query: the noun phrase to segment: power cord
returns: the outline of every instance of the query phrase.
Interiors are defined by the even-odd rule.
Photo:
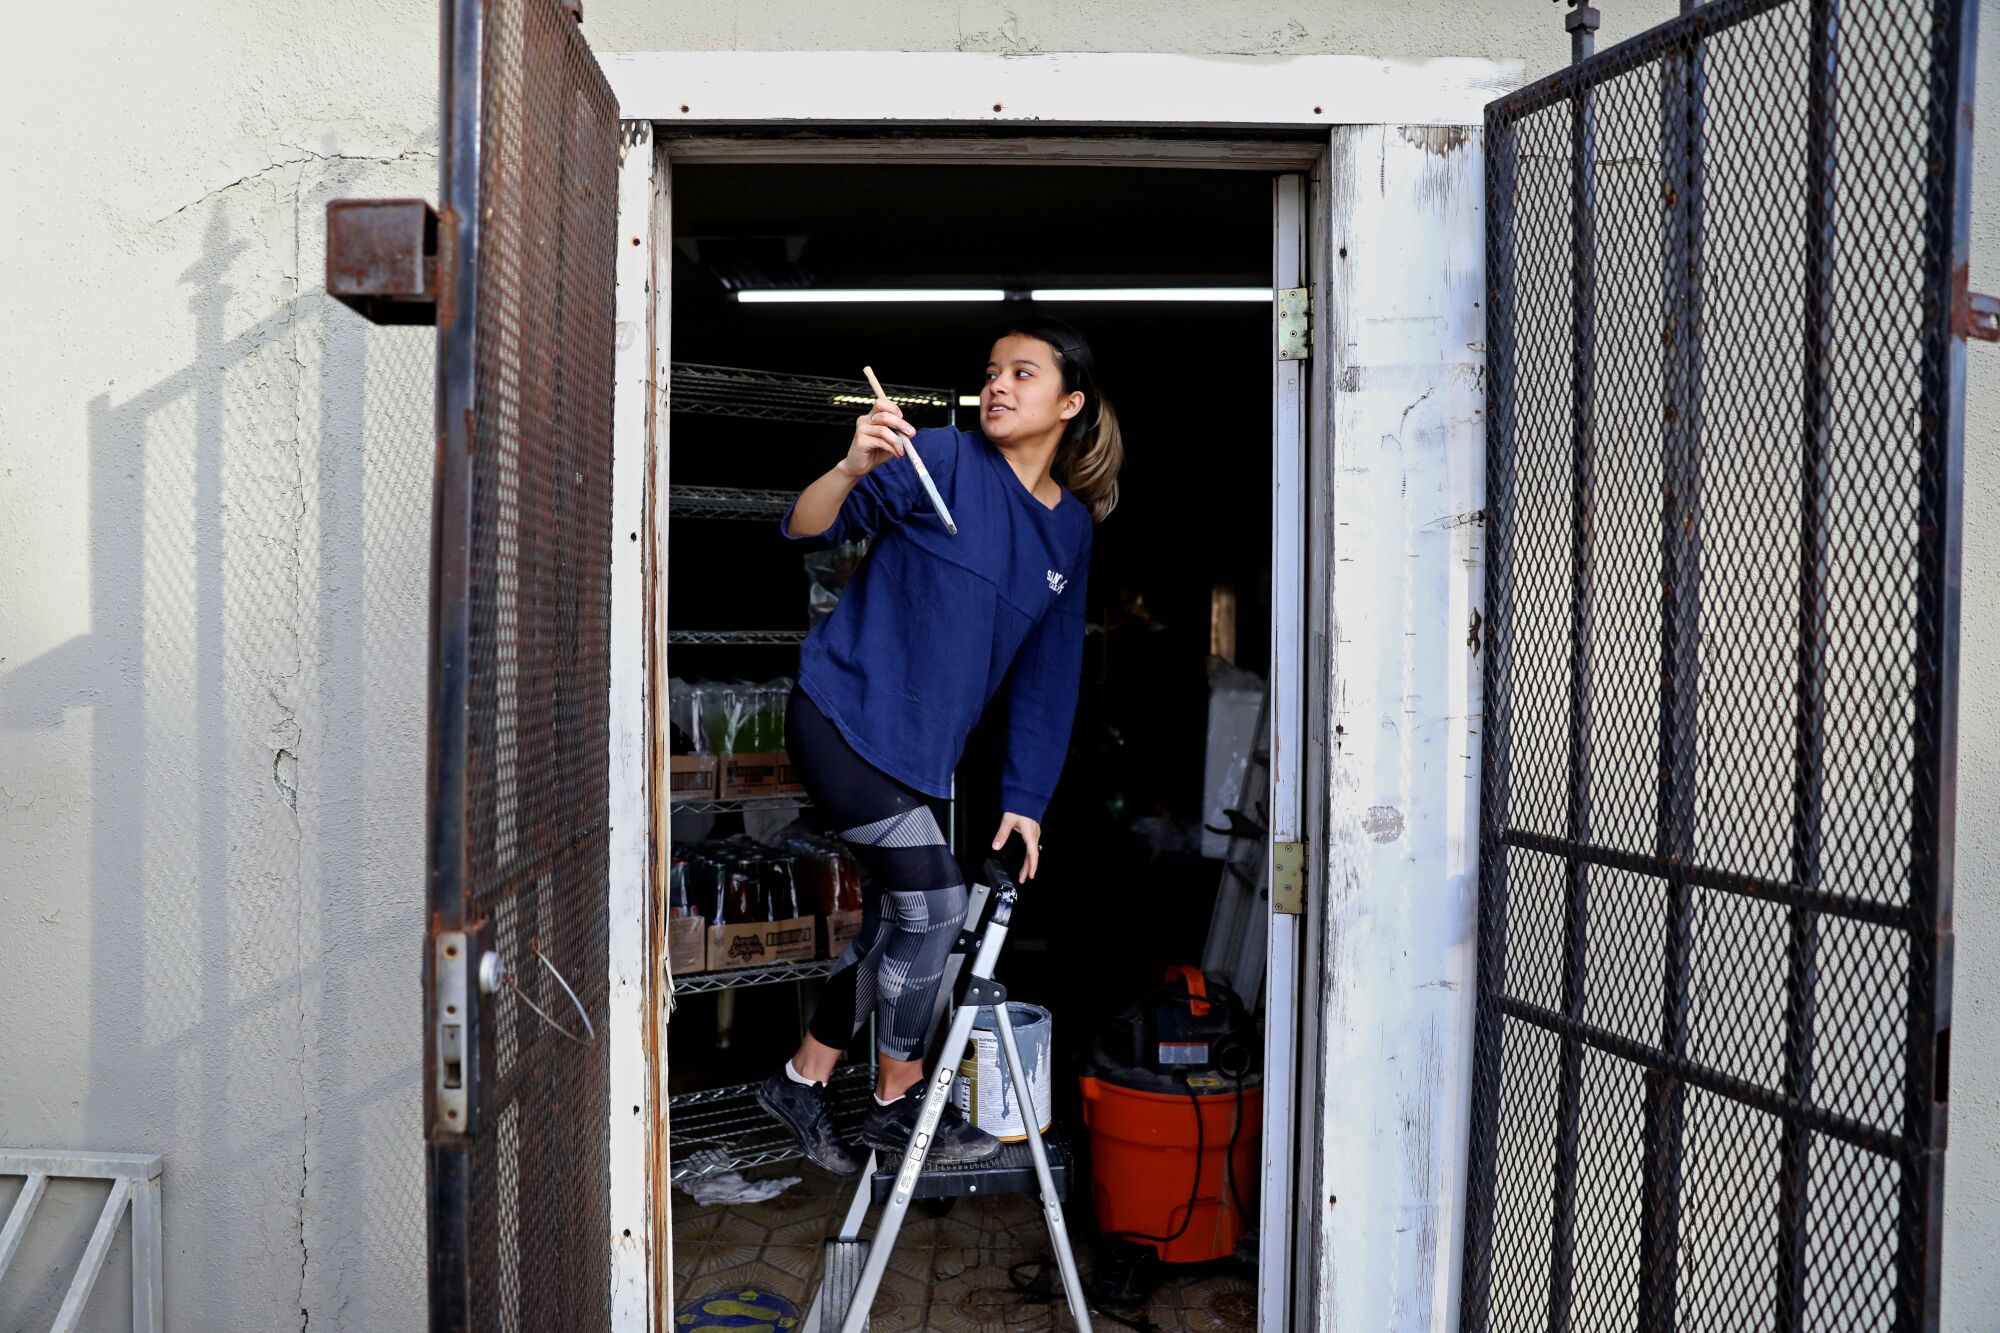
[[[1047,1255],[1011,1264],[1008,1271],[1010,1284],[1022,1302],[1034,1304],[1054,1304],[1057,1296],[1047,1278],[1052,1262]],[[1134,1319],[1119,1314],[1094,1301],[1089,1304],[1092,1314],[1142,1333],[1163,1333],[1162,1327],[1142,1313]],[[1023,1270],[1034,1270],[1030,1276],[1024,1277]]]
[[[1233,1043],[1228,1053],[1230,1057],[1227,1063],[1218,1057],[1215,1068],[1232,1079],[1234,1097],[1232,1126],[1224,1164],[1225,1177],[1229,1198],[1242,1222],[1247,1226],[1254,1225],[1250,1213],[1242,1202],[1235,1167],[1235,1155],[1243,1119],[1243,1082],[1251,1062],[1248,1050],[1235,1047]]]
[[[1191,1076],[1183,1075],[1182,1080],[1195,1116],[1196,1144],[1195,1172],[1186,1208],[1180,1225],[1168,1237],[1128,1231],[1104,1233],[1099,1240],[1127,1240],[1152,1242],[1163,1246],[1174,1242],[1186,1233],[1198,1200],[1205,1146],[1204,1122],[1199,1095],[1193,1087]],[[1053,1303],[1055,1293],[1036,1283],[1036,1278],[1045,1278],[1050,1262],[1046,1255],[1011,1265],[1009,1269],[1010,1284],[1023,1298],[1040,1303]],[[1159,1333],[1159,1326],[1142,1313],[1135,1321],[1103,1307],[1100,1302],[1091,1302],[1093,1312],[1125,1327],[1144,1333]],[[1020,1271],[1031,1268],[1036,1270],[1034,1278],[1023,1279]]]
[[[1182,1080],[1195,1116],[1196,1146],[1195,1172],[1182,1222],[1169,1237],[1126,1231],[1105,1233],[1103,1239],[1126,1239],[1151,1242],[1164,1245],[1177,1241],[1185,1234],[1191,1221],[1193,1210],[1198,1200],[1205,1150],[1204,1125],[1199,1096],[1194,1089],[1191,1076],[1182,1074]]]

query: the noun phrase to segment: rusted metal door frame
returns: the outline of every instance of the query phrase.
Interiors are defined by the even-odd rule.
[[[440,1053],[436,1017],[438,937],[451,932],[462,938],[468,924],[466,820],[469,747],[470,608],[472,540],[472,460],[480,211],[484,5],[478,0],[440,0],[440,206],[436,373],[437,449],[433,490],[427,829],[427,918],[432,945],[424,950],[424,1118],[426,1142],[429,1327],[436,1333],[470,1327],[471,1165],[467,1145],[480,1126],[485,1069],[492,1057],[491,1023],[482,1022],[480,986],[461,986],[467,1031],[476,1035],[465,1047],[463,1082],[469,1092],[462,1127],[452,1134],[438,1134]]]
[[[485,136],[495,112],[506,114],[506,152],[550,149],[565,172],[555,244],[566,237],[573,200],[589,200],[617,146],[607,125],[603,164],[590,168],[592,114],[578,79],[602,81],[572,28],[582,17],[576,4],[531,0],[503,12],[487,0],[442,0],[440,11],[441,203],[436,234],[437,450],[434,495],[427,841],[428,944],[424,951],[425,1097],[430,1327],[455,1331],[494,1317],[509,1290],[524,1303],[557,1274],[501,1271],[528,1264],[534,1238],[544,1264],[560,1258],[566,1280],[582,1276],[585,1307],[611,1299],[610,1282],[593,1295],[588,1260],[570,1274],[575,1245],[610,1245],[610,1236],[582,1219],[610,1207],[610,1182],[573,1178],[569,1142],[604,1136],[610,1127],[528,1091],[530,1072],[574,1040],[591,1047],[602,1041],[589,1013],[594,987],[580,998],[551,957],[550,920],[519,920],[515,896],[555,894],[566,884],[593,900],[585,846],[608,838],[608,815],[566,802],[544,827],[537,806],[523,805],[519,832],[478,834],[482,803],[500,799],[492,757],[475,773],[475,748],[497,743],[473,733],[476,684],[475,604],[482,581],[539,580],[521,623],[561,642],[538,641],[532,661],[546,679],[522,675],[522,701],[538,690],[560,694],[591,678],[586,635],[601,595],[588,573],[616,550],[608,520],[595,536],[604,546],[566,563],[481,573],[475,542],[483,514],[493,551],[514,542],[493,512],[503,487],[517,487],[520,505],[552,503],[588,540],[612,440],[588,438],[589,405],[563,402],[562,391],[591,393],[592,366],[605,364],[611,348],[531,345],[521,354],[552,435],[522,440],[507,472],[502,405],[481,403],[483,364],[500,350],[480,347],[487,226],[527,217],[525,199],[485,197],[489,177],[519,183],[520,169],[493,176]],[[613,308],[610,250],[594,261],[559,248],[504,281],[531,285],[560,271],[568,287],[507,289],[518,321],[575,317],[587,328]],[[520,733],[522,782],[557,777],[544,763],[608,764],[610,757],[571,753],[611,702],[604,696],[548,705],[575,713],[581,731],[569,736]],[[511,1198],[505,1125],[487,1112],[496,1077],[497,1030],[513,1013],[518,1117]],[[474,884],[475,835],[519,846],[490,868],[491,885]],[[593,975],[609,963],[586,944],[583,956],[560,961]],[[489,654],[515,629],[491,606]],[[504,736],[514,706],[503,692],[488,701]],[[549,910],[595,913],[608,904],[563,901]],[[494,20],[522,24],[522,32],[488,33]],[[538,867],[533,889],[521,887],[529,857]],[[514,911],[512,944],[507,920],[494,921],[496,908]],[[516,38],[505,57],[495,54],[495,38]],[[494,493],[481,494],[477,473],[490,472]],[[593,1105],[596,1094],[579,1087],[580,1105]]]

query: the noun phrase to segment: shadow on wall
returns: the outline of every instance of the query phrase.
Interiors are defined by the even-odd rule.
[[[269,1330],[327,1310],[329,1327],[413,1328],[420,1319],[423,1264],[419,994],[433,341],[430,329],[374,329],[312,289],[232,334],[246,307],[268,311],[270,275],[217,211],[186,283],[198,350],[182,370],[121,402],[101,394],[89,403],[89,630],[0,678],[0,732],[70,729],[89,744],[88,923],[74,932],[88,956],[87,1012],[51,1022],[88,1050],[23,1077],[50,1141],[27,1146],[161,1152],[165,1159],[167,1326]],[[87,1235],[94,1204],[80,1192],[64,1211],[55,1191],[0,1300],[0,1326],[48,1326]],[[90,1326],[127,1327],[129,1254],[123,1231],[91,1303]],[[319,237],[300,227],[298,273],[317,273]],[[316,199],[300,196],[297,216],[316,219]]]

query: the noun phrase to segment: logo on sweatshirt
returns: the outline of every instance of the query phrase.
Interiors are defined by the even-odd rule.
[[[1049,570],[1046,575],[1050,589],[1059,595],[1063,592],[1067,585],[1067,577],[1053,570]]]

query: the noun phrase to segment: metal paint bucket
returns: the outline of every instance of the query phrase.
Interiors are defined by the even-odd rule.
[[[990,1009],[976,1017],[970,1043],[953,1087],[953,1102],[972,1124],[1005,1141],[1025,1140],[1026,1126],[1003,1056],[1003,1049]],[[1036,1005],[1010,1000],[1008,1010],[1022,1062],[1033,1094],[1035,1119],[1039,1131],[1046,1132],[1052,1119],[1052,1021],[1049,1011]]]

